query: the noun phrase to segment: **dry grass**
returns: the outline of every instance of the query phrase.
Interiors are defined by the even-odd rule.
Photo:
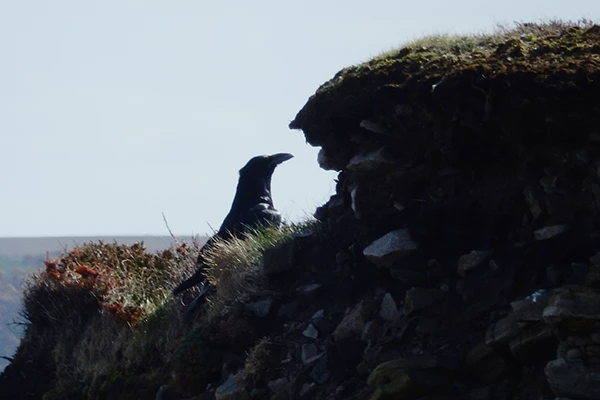
[[[207,278],[216,288],[209,298],[210,310],[207,316],[209,320],[217,316],[226,314],[233,305],[243,303],[267,289],[267,280],[263,272],[263,255],[265,250],[281,245],[291,240],[294,234],[301,231],[313,228],[314,221],[307,221],[297,224],[287,225],[277,228],[270,226],[263,227],[253,230],[243,239],[235,239],[216,241],[214,245],[207,253]]]
[[[268,284],[262,271],[264,251],[291,240],[294,233],[310,228],[310,222],[280,228],[266,227],[252,231],[244,240],[218,241],[208,255],[208,277],[215,286],[208,309],[191,325],[183,322],[181,303],[171,295],[172,288],[196,269],[196,257],[201,246],[199,242],[180,243],[172,249],[149,255],[140,243],[130,246],[101,243],[90,243],[75,249],[55,260],[46,262],[46,270],[30,279],[25,292],[23,316],[27,322],[27,329],[20,350],[48,354],[44,358],[52,360],[56,386],[47,394],[46,398],[99,398],[128,390],[133,380],[150,392],[157,386],[173,380],[194,391],[209,382],[220,369],[221,352],[214,348],[214,344],[244,351],[255,344],[256,338],[251,332],[253,327],[238,312],[242,303],[267,288]],[[260,365],[269,340],[263,340],[250,353],[249,369],[254,376],[265,367]]]
[[[181,329],[180,314],[171,296],[171,288],[182,279],[195,259],[198,245],[194,240],[191,245],[181,244],[175,248],[154,254],[148,254],[140,243],[131,246],[100,243],[91,243],[75,249],[56,260],[46,262],[46,270],[30,279],[25,292],[23,314],[28,326],[22,347],[48,352],[55,366],[56,386],[52,396],[64,396],[73,391],[98,391],[109,382],[118,387],[130,375],[140,376],[165,369],[172,361],[172,356],[185,332]]]
[[[264,376],[273,366],[272,354],[274,346],[274,342],[268,337],[264,337],[258,341],[256,345],[251,348],[248,354],[244,367],[240,372],[240,375],[244,382],[254,384],[262,379]]]
[[[538,23],[528,23],[518,22],[511,25],[498,25],[493,32],[467,35],[450,35],[444,34],[424,36],[405,43],[395,49],[384,52],[372,59],[367,63],[378,63],[387,59],[402,58],[408,49],[422,53],[430,54],[432,58],[447,56],[467,56],[477,53],[488,54],[496,50],[497,46],[511,39],[517,39],[529,42],[552,36],[556,36],[567,30],[575,27],[586,28],[593,26],[593,21],[582,19],[578,21],[568,21],[554,20]]]

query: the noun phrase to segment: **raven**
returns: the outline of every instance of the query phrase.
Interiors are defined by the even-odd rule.
[[[175,288],[172,293],[176,295],[198,284],[202,284],[202,289],[199,294],[190,305],[187,312],[191,314],[203,301],[206,294],[210,288],[205,275],[205,253],[216,240],[226,240],[232,237],[242,238],[248,230],[267,223],[277,226],[281,225],[281,215],[274,207],[271,195],[271,178],[276,167],[283,162],[292,158],[293,154],[279,153],[268,156],[264,155],[253,157],[239,172],[239,179],[234,199],[229,213],[226,217],[217,233],[207,241],[200,251],[197,261],[198,268],[194,274]]]

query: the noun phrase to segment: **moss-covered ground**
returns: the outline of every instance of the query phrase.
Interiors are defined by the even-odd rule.
[[[414,151],[426,152],[426,148],[442,148],[459,129],[468,137],[473,132],[482,133],[502,146],[516,147],[530,143],[568,141],[563,132],[568,131],[575,135],[589,135],[578,122],[598,118],[600,105],[597,94],[600,89],[600,26],[585,21],[577,23],[555,22],[540,24],[519,24],[511,29],[503,28],[492,34],[465,36],[433,36],[420,39],[378,56],[364,63],[343,69],[318,89],[290,124],[291,129],[302,129],[310,145],[324,146],[337,170],[341,169],[364,142],[386,142],[385,136],[401,136],[410,148],[419,143],[424,146]],[[340,143],[348,144],[345,149],[340,149]]]

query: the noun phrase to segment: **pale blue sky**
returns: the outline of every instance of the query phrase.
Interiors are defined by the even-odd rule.
[[[164,212],[174,233],[186,235],[206,233],[219,226],[230,207],[240,167],[253,155],[289,151],[297,156],[279,167],[272,180],[275,203],[289,221],[310,214],[334,192],[334,174],[320,170],[316,162],[317,150],[307,145],[301,132],[288,130],[287,125],[318,87],[345,66],[358,63],[409,40],[431,33],[463,33],[489,31],[495,24],[555,18],[597,20],[600,13],[600,0],[515,0],[327,1],[249,1],[53,0],[1,0],[0,9],[0,236],[39,236],[117,234],[167,234],[160,212]]]

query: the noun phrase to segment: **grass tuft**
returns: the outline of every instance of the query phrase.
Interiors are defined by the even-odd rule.
[[[249,351],[244,367],[241,372],[241,378],[247,383],[253,385],[262,380],[269,371],[275,366],[272,355],[275,345],[271,339],[267,337],[263,337]]]
[[[294,235],[314,228],[316,223],[309,220],[298,224],[284,225],[278,228],[271,226],[264,226],[251,230],[243,239],[235,238],[228,240],[217,240],[206,255],[207,271],[207,278],[216,288],[209,300],[211,306],[208,317],[209,319],[219,315],[226,314],[232,306],[246,302],[268,289],[268,281],[263,272],[263,257],[265,250],[280,246],[291,241]]]

